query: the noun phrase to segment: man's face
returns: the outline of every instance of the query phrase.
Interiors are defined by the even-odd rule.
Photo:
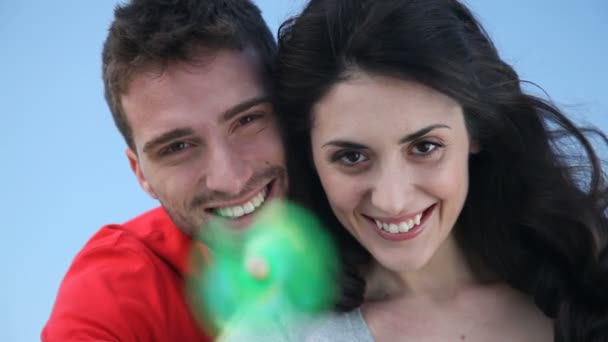
[[[121,98],[123,107],[132,130],[136,151],[128,149],[127,154],[132,168],[144,190],[154,198],[158,199],[179,228],[188,235],[193,236],[205,221],[214,215],[230,218],[239,227],[249,223],[254,212],[270,199],[283,196],[286,192],[287,182],[283,147],[272,106],[260,72],[260,65],[255,54],[245,51],[220,51],[200,64],[179,62],[170,63],[162,74],[157,70],[143,71],[133,77],[126,92]]]

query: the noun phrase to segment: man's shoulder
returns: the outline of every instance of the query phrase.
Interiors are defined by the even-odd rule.
[[[53,311],[42,335],[44,341],[60,340],[66,336],[76,336],[88,339],[103,339],[107,336],[118,336],[128,340],[135,336],[145,340],[149,337],[170,336],[173,330],[167,325],[166,315],[172,314],[184,321],[191,320],[181,294],[183,277],[160,250],[168,243],[160,242],[154,243],[155,235],[162,235],[164,231],[170,232],[175,228],[163,209],[157,208],[132,219],[122,224],[110,224],[103,227],[89,240],[74,259],[61,284]],[[185,325],[185,329],[195,334],[197,330],[193,323]]]
[[[74,258],[63,282],[89,274],[96,278],[118,276],[122,277],[126,274],[135,275],[140,271],[148,269],[157,268],[159,263],[167,263],[168,261],[157,249],[162,249],[158,245],[162,244],[163,237],[172,233],[176,229],[166,212],[161,208],[155,208],[140,215],[124,223],[118,224],[108,224],[100,228],[86,243]],[[142,275],[148,274],[142,271]]]
[[[148,235],[154,231],[152,224],[159,225],[159,221],[164,221],[164,210],[157,208],[140,215],[122,224],[109,224],[102,227],[92,236],[74,258],[62,282],[62,287],[67,287],[76,282],[79,292],[83,287],[92,288],[114,284],[121,286],[131,283],[135,283],[143,278],[151,275],[150,271],[156,268],[155,264],[163,262],[144,239]]]
[[[151,235],[154,236],[175,229],[174,224],[166,213],[163,208],[159,207],[148,211],[124,223],[118,224],[114,223],[105,225],[98,230],[88,241],[77,256],[75,261],[80,257],[85,256],[105,250],[131,250],[134,252],[140,252],[150,249],[145,240]]]
[[[167,226],[175,227],[171,219],[163,207],[157,207],[147,211],[135,217],[120,225],[126,229],[132,229],[140,227],[149,227],[150,229],[159,228],[164,228]]]

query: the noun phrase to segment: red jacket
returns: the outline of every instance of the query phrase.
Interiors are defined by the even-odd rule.
[[[193,241],[178,230],[162,208],[156,208],[122,225],[109,225],[104,227],[92,237],[76,257],[64,278],[59,290],[50,318],[40,335],[44,342],[103,340],[101,341],[177,341],[181,342],[196,341],[210,341],[198,326],[185,299],[184,292],[186,263]]]

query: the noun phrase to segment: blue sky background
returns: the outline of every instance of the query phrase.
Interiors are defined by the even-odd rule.
[[[50,312],[58,286],[73,257],[92,234],[104,224],[124,221],[156,205],[140,188],[131,172],[124,154],[125,146],[113,123],[104,100],[100,72],[100,53],[116,0],[65,0],[55,1],[33,0],[0,0],[0,106],[1,124],[0,145],[6,148],[0,162],[0,257],[2,261],[0,289],[0,341],[35,341]],[[523,78],[538,83],[560,105],[580,122],[593,123],[608,132],[608,39],[608,3],[604,0],[520,0],[504,1],[468,0],[469,4],[485,25],[505,59],[513,64]],[[299,10],[304,0],[257,0],[274,33],[282,21]]]

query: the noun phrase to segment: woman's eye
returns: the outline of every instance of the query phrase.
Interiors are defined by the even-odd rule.
[[[354,151],[350,151],[348,152],[344,152],[339,154],[337,159],[344,165],[349,166],[353,166],[366,160],[366,158],[363,153]]]
[[[414,145],[412,150],[413,154],[420,155],[425,155],[429,154],[441,146],[440,144],[428,141],[424,141],[418,143]]]

